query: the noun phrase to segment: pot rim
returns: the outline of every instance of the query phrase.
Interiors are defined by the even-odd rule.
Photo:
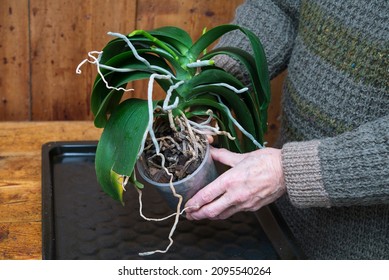
[[[206,151],[203,159],[201,163],[197,169],[192,173],[188,176],[182,179],[177,181],[172,181],[173,185],[177,185],[185,182],[193,178],[196,174],[200,172],[200,171],[204,166],[207,162],[207,158],[211,156],[210,153],[211,146],[207,140],[206,142]],[[160,183],[155,181],[151,179],[145,174],[143,165],[140,161],[140,158],[137,162],[136,166],[139,173],[142,178],[143,179],[148,183],[156,186],[163,187],[170,187],[170,183]]]

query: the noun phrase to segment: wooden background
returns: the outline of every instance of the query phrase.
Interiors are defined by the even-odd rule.
[[[109,31],[127,33],[135,29],[147,29],[167,25],[176,25],[188,31],[194,39],[198,38],[204,27],[211,28],[219,24],[228,23],[232,20],[236,7],[244,0],[176,0],[57,0],[0,0],[0,121],[40,121],[63,120],[91,120],[90,103],[90,89],[96,73],[92,66],[86,64],[82,69],[84,74],[78,75],[74,72],[77,66],[86,56],[88,51],[101,49],[112,38],[105,34]],[[278,126],[277,119],[279,112],[279,95],[274,94],[275,98],[270,109],[269,124],[271,131],[276,131]],[[272,83],[274,93],[279,92],[282,77]],[[140,96],[145,85],[140,84],[136,95]]]

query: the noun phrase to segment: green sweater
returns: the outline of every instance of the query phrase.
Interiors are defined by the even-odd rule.
[[[268,59],[270,75],[274,77],[286,67],[288,75],[284,83],[282,103],[281,132],[278,147],[282,147],[282,156],[287,194],[276,202],[279,209],[307,257],[311,259],[389,259],[389,2],[385,0],[346,0],[342,1],[318,0],[297,1],[287,0],[247,0],[237,11],[234,23],[248,27],[261,38]],[[241,34],[236,32],[224,37],[218,45],[236,46],[245,49],[250,48]],[[224,57],[218,62],[226,69],[245,79],[235,62]]]

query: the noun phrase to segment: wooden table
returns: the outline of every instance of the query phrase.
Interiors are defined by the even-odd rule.
[[[92,122],[88,121],[71,122],[0,122],[0,259],[42,259],[41,227],[42,223],[41,210],[41,146],[45,143],[55,141],[99,140],[102,130],[94,127]]]

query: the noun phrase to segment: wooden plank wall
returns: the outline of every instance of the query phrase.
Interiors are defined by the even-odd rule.
[[[185,29],[196,39],[200,35],[204,27],[210,28],[219,24],[228,23],[232,20],[236,8],[244,0],[218,0],[214,1],[204,0],[84,0],[0,0],[0,121],[91,120],[92,116],[90,110],[90,90],[96,73],[92,66],[84,66],[82,75],[75,75],[76,66],[86,57],[89,50],[100,50],[112,38],[105,34],[109,31],[127,33],[135,29],[147,29],[167,25],[175,25]],[[140,96],[145,87],[145,83],[141,83],[136,94]],[[277,121],[272,116],[276,112],[271,112],[270,122]]]
[[[109,31],[128,33],[136,28],[147,29],[165,25],[174,25],[184,28],[195,38],[200,35],[204,27],[211,27],[221,23],[227,23],[232,19],[235,9],[243,0],[214,1],[202,0],[160,0],[156,1],[144,0],[57,0],[0,0],[0,52],[2,75],[0,75],[0,120],[83,120],[92,118],[89,107],[90,90],[95,74],[92,66],[84,66],[82,75],[75,75],[75,68],[86,56],[89,50],[100,50],[111,38],[105,34]]]
[[[28,16],[29,12],[28,5],[28,0],[21,0],[17,1],[7,0],[0,0],[0,92],[0,120],[25,120],[29,119],[30,96],[29,53],[29,41],[28,30],[29,25]]]

